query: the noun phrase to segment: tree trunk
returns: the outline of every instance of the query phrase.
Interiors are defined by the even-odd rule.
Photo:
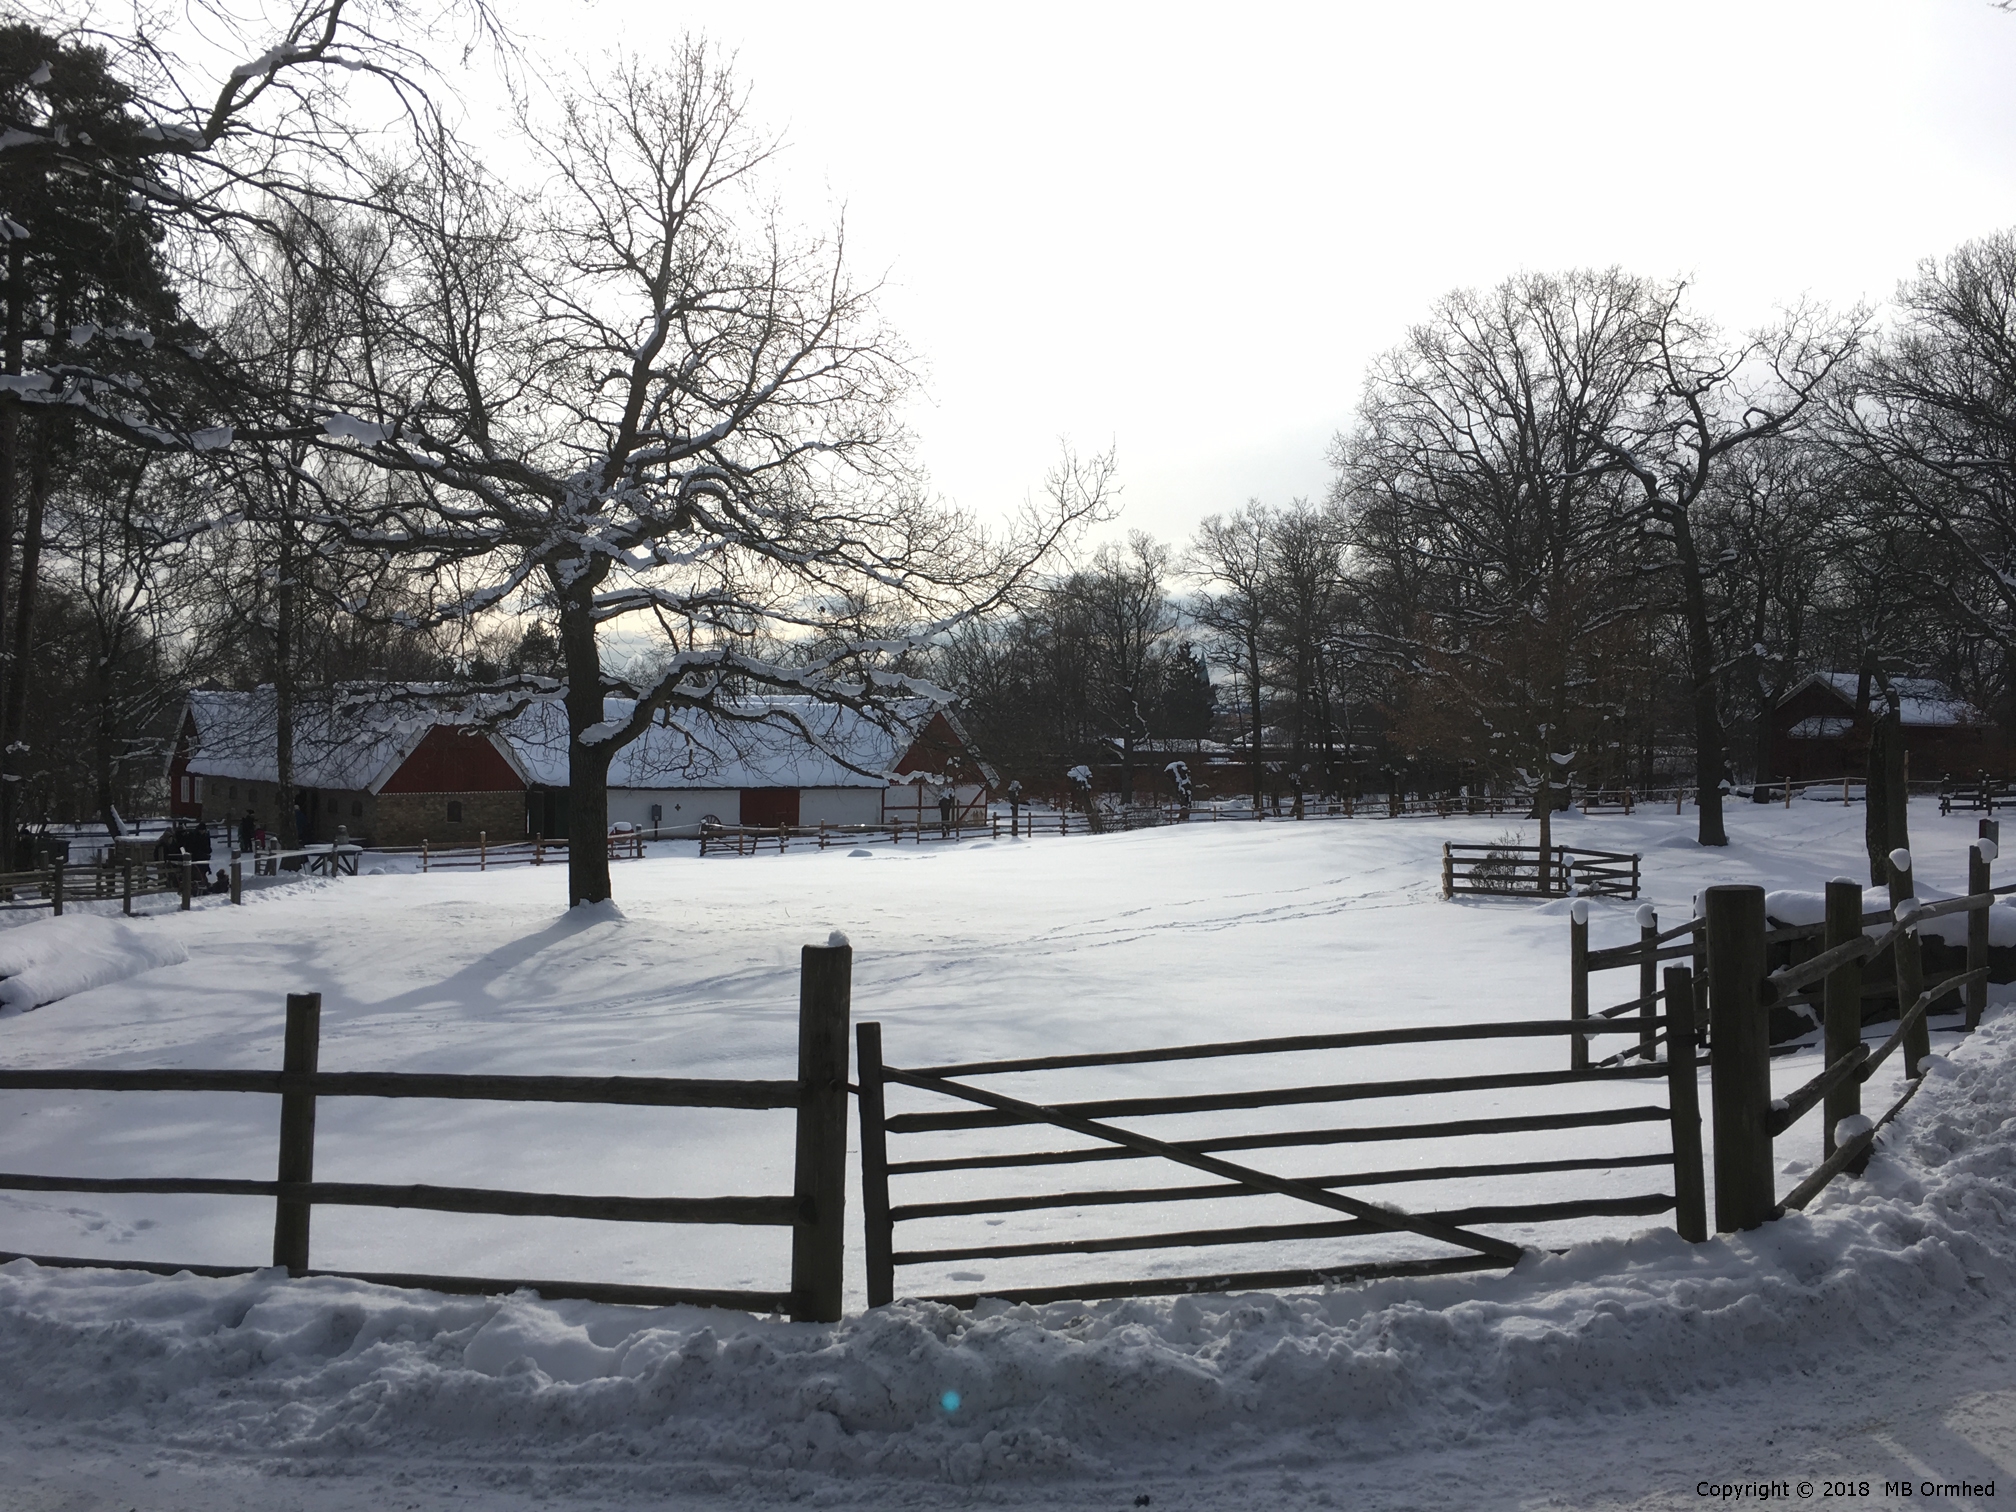
[[[1262,741],[1262,702],[1257,634],[1249,633],[1246,641],[1251,719],[1251,767],[1253,802],[1256,813],[1264,806],[1264,763]]]
[[[295,692],[293,661],[294,597],[291,521],[283,521],[282,540],[276,592],[276,619],[274,653],[274,681],[276,724],[276,823],[282,849],[296,849],[305,841],[295,820],[294,726]]]
[[[1865,842],[1872,886],[1884,886],[1889,880],[1888,856],[1893,849],[1909,847],[1906,800],[1908,796],[1903,779],[1904,745],[1900,717],[1896,709],[1887,707],[1874,721],[1870,740],[1865,798]]]
[[[584,583],[561,595],[559,602],[559,636],[566,677],[565,707],[569,725],[569,822],[568,861],[570,905],[601,902],[612,898],[608,852],[608,773],[614,751],[607,743],[584,743],[584,734],[605,720],[600,657],[592,611],[592,586]]]
[[[1723,806],[1723,786],[1726,757],[1716,683],[1714,645],[1699,560],[1686,519],[1683,515],[1670,520],[1682,581],[1695,735],[1699,819],[1697,841],[1702,846],[1728,845]]]
[[[13,660],[7,680],[4,708],[0,708],[0,833],[14,835],[21,819],[21,750],[27,689],[33,662],[33,626],[45,506],[51,485],[52,443],[47,420],[40,423],[32,460],[12,637]]]
[[[11,575],[11,557],[20,468],[21,437],[20,402],[15,393],[0,393],[0,636],[4,636]],[[25,352],[25,317],[26,285],[21,237],[8,242],[4,353],[4,373],[15,377],[23,372]],[[7,821],[0,829],[0,844],[7,858],[5,869],[12,870],[19,860],[15,855],[15,831],[11,821],[13,807],[10,794],[0,805]],[[10,681],[11,661],[4,643],[0,643],[0,688]],[[0,779],[0,788],[13,786]]]

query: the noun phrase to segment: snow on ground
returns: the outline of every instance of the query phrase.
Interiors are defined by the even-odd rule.
[[[414,1505],[489,1505],[551,1492],[620,1500],[941,1504],[1128,1505],[1136,1486],[1158,1506],[1490,1503],[1692,1490],[1633,1478],[1656,1465],[1724,1478],[1789,1473],[1792,1441],[1747,1464],[1713,1460],[1798,1403],[1840,1405],[1798,1453],[1815,1466],[1882,1432],[1937,1474],[2016,1473],[2016,1401],[1993,1378],[2016,1261],[2016,1015],[1997,1012],[1937,1070],[1861,1183],[1838,1183],[1809,1215],[1695,1248],[1649,1218],[1497,1231],[1569,1252],[1532,1258],[1512,1273],[1276,1295],[956,1310],[908,1302],[828,1328],[704,1311],[394,1293],[349,1282],[0,1269],[0,1478],[90,1507],[141,1494],[150,1462],[160,1505],[238,1505],[282,1472],[303,1507],[414,1477]],[[276,1066],[285,991],[324,993],[324,1068],[791,1075],[797,946],[843,928],[856,947],[855,1016],[882,1020],[889,1059],[909,1063],[1566,1012],[1564,906],[1436,898],[1440,841],[1496,838],[1502,819],[1205,826],[1128,835],[699,861],[685,850],[616,868],[620,908],[563,916],[555,870],[311,882],[129,927],[188,949],[189,959],[0,1023],[5,1062],[19,1066]],[[789,1114],[329,1101],[319,1111],[318,1176],[647,1194],[787,1191]],[[331,1267],[781,1287],[789,1248],[781,1230],[688,1229],[318,1209],[315,1262]],[[86,1174],[269,1176],[277,1109],[265,1098],[11,1093],[0,1099],[0,1169]],[[1563,820],[1560,842],[1645,851],[1648,891],[1668,925],[1713,881],[1805,889],[1861,867],[1859,807],[1737,808],[1727,851],[1691,846],[1692,814]],[[255,1265],[271,1243],[267,1201],[0,1194],[0,1249]],[[1553,1041],[1004,1078],[1004,1089],[1040,1097],[1310,1082],[1558,1064],[1565,1047]],[[1335,1261],[1347,1245],[1299,1244],[921,1267],[898,1275],[902,1292]],[[1292,1221],[1307,1210],[1261,1198],[1013,1216],[1016,1238]],[[1973,820],[1913,812],[1920,894],[1958,889]],[[1285,1174],[1353,1170],[1395,1145],[1248,1156]],[[1520,1186],[1524,1198],[1670,1189],[1656,1166],[1609,1186],[1586,1173]],[[1662,1149],[1662,1126],[1578,1132],[1574,1153]],[[1061,1187],[1188,1180],[1109,1164],[1062,1168]],[[1561,1440],[1623,1457],[1571,1485],[1547,1445]],[[1780,1141],[1787,1188],[1818,1154],[1817,1118]],[[1631,904],[1597,905],[1594,944],[1635,939]],[[1465,1115],[1562,1104],[1559,1089],[1480,1100]],[[1412,1207],[1443,1205],[1462,1190],[1421,1184],[1373,1191]],[[1000,1237],[1000,1227],[965,1218],[923,1235],[933,1243]],[[1154,1123],[1158,1136],[1244,1126],[1221,1114]],[[1781,1091],[1817,1068],[1810,1053],[1773,1063]],[[1624,971],[1597,978],[1599,1005],[1633,991]],[[1363,1121],[1402,1121],[1426,1110],[1395,1098]],[[1960,1428],[1942,1428],[1955,1393],[1972,1393]],[[1471,1488],[1447,1499],[1419,1476]],[[1894,1072],[1866,1100],[1886,1107]]]
[[[0,934],[0,1009],[26,1011],[74,994],[124,980],[159,967],[178,964],[189,958],[183,942],[160,932],[145,932],[96,914],[74,913],[61,918],[36,917]]]

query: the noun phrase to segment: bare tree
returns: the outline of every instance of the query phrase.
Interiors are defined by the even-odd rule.
[[[1269,510],[1256,499],[1227,517],[1212,515],[1201,522],[1185,558],[1186,568],[1204,580],[1205,589],[1192,604],[1192,616],[1210,633],[1213,658],[1231,669],[1243,687],[1249,739],[1251,791],[1256,810],[1265,802],[1264,767],[1262,649],[1268,615],[1269,568],[1272,519]]]
[[[1120,797],[1123,804],[1133,803],[1136,746],[1148,732],[1148,718],[1144,708],[1155,663],[1177,621],[1165,588],[1169,565],[1168,549],[1143,532],[1131,531],[1124,547],[1109,542],[1100,548],[1086,570],[1072,574],[1058,594],[1079,618],[1093,686],[1093,700],[1104,716],[1103,724],[1118,740],[1121,754]]]
[[[1685,285],[1677,284],[1644,298],[1644,385],[1632,409],[1590,432],[1591,445],[1634,478],[1642,494],[1639,518],[1659,559],[1675,579],[1685,636],[1699,806],[1698,840],[1703,846],[1728,844],[1722,802],[1728,779],[1719,687],[1731,651],[1718,633],[1713,607],[1718,563],[1704,559],[1697,536],[1697,516],[1705,507],[1718,471],[1738,449],[1786,433],[1800,422],[1862,338],[1860,316],[1838,323],[1815,309],[1794,310],[1778,327],[1731,344],[1685,307]],[[1738,658],[1753,654],[1747,644],[1732,649]]]
[[[1357,429],[1335,441],[1335,503],[1343,515],[1361,584],[1393,601],[1368,615],[1367,644],[1395,669],[1402,734],[1499,774],[1528,773],[1547,807],[1558,770],[1607,712],[1616,640],[1649,615],[1648,596],[1636,581],[1634,540],[1603,443],[1637,397],[1644,363],[1643,283],[1615,271],[1519,276],[1490,291],[1453,293],[1370,373]]]
[[[1048,554],[1104,508],[1110,463],[1072,463],[1046,507],[1030,506],[1003,539],[925,495],[896,414],[911,381],[902,347],[877,319],[874,288],[851,281],[841,235],[802,237],[788,231],[760,182],[775,147],[749,124],[744,92],[701,44],[689,43],[663,69],[617,63],[523,128],[546,178],[538,192],[510,193],[441,141],[425,161],[386,181],[380,202],[398,226],[385,276],[358,280],[352,387],[332,389],[324,445],[347,446],[399,480],[379,506],[338,521],[353,540],[444,575],[434,618],[472,620],[515,604],[542,604],[559,636],[568,727],[571,900],[608,898],[606,775],[614,755],[668,708],[705,706],[728,720],[750,712],[738,695],[766,688],[877,709],[892,695],[939,695],[908,668],[918,650],[961,621],[1005,603]],[[602,635],[625,623],[656,631],[658,672],[634,702],[611,703]]]

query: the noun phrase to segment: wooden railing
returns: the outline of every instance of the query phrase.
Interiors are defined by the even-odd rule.
[[[1442,846],[1442,896],[1446,899],[1462,894],[1553,897],[1577,894],[1605,896],[1634,900],[1640,891],[1640,855],[1552,846],[1545,847],[1498,843],[1447,843]]]
[[[0,1190],[207,1195],[266,1198],[276,1203],[272,1263],[294,1275],[347,1274],[370,1282],[490,1295],[530,1286],[545,1295],[654,1306],[688,1303],[790,1313],[795,1318],[834,1322],[841,1317],[851,950],[842,945],[805,948],[802,954],[797,1080],[742,1080],[619,1076],[530,1076],[318,1071],[320,994],[289,996],[281,1070],[171,1070],[149,1071],[0,1070],[0,1090],[275,1094],[281,1101],[277,1173],[274,1181],[185,1178],[106,1178],[0,1173]],[[317,1181],[314,1177],[316,1104],[331,1097],[418,1098],[696,1108],[796,1110],[795,1190],[789,1195],[685,1197],[605,1196],[444,1186]],[[310,1219],[316,1206],[362,1206],[460,1213],[684,1224],[769,1225],[792,1230],[791,1286],[788,1292],[316,1270],[310,1264]],[[249,1269],[7,1253],[0,1262],[27,1257],[37,1264],[227,1274]]]
[[[181,893],[185,908],[195,888],[194,877],[199,867],[207,875],[207,863],[151,859],[79,866],[57,865],[26,871],[0,873],[0,911],[50,909],[53,916],[61,916],[67,903],[121,901],[124,913],[131,915],[134,898]]]
[[[857,1026],[857,1052],[868,1301],[872,1307],[894,1300],[898,1269],[948,1262],[1212,1247],[1385,1234],[1433,1239],[1454,1253],[1238,1274],[1156,1275],[1027,1287],[988,1286],[985,1296],[1028,1302],[1327,1283],[1502,1267],[1517,1262],[1522,1248],[1476,1227],[1677,1212],[1676,1227],[1691,1240],[1706,1238],[1696,1074],[1686,1038],[1669,1064],[1578,1071],[1501,1071],[1239,1091],[1105,1098],[1043,1105],[974,1085],[974,1079],[1162,1062],[1309,1053],[1386,1046],[1559,1037],[1569,1026],[1545,1020],[1449,1025],[906,1068],[885,1063],[879,1023]],[[1435,1121],[1157,1139],[1133,1128],[1142,1118],[1424,1096],[1459,1105],[1464,1095],[1530,1088],[1632,1082],[1653,1076],[1667,1081],[1669,1103],[1508,1116],[1438,1117]],[[1224,1158],[1231,1151],[1425,1140],[1491,1139],[1530,1132],[1605,1128],[1645,1121],[1668,1124],[1672,1148],[1653,1154],[1586,1153],[1562,1158],[1476,1161],[1285,1178]],[[915,1221],[1131,1204],[1182,1203],[1264,1194],[1288,1197],[1326,1211],[1313,1222],[1099,1235],[990,1231],[984,1242],[925,1249],[897,1249],[897,1226]],[[1549,1201],[1482,1201],[1440,1211],[1411,1213],[1349,1193],[1368,1187],[1662,1166],[1674,1172],[1673,1191]],[[1208,1185],[1127,1187],[982,1195],[978,1173],[1146,1158],[1166,1162],[1216,1178]],[[1094,1142],[1088,1147],[1004,1154],[968,1152],[942,1142],[928,1155],[890,1159],[890,1137],[953,1133],[1018,1125],[1050,1126]],[[891,1179],[948,1173],[963,1176],[951,1201],[893,1202]],[[884,1090],[894,1084],[967,1105],[964,1110],[888,1113]],[[973,1294],[930,1298],[970,1306]]]

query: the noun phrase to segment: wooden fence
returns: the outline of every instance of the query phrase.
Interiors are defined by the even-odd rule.
[[[1449,843],[1443,844],[1441,895],[1445,900],[1459,894],[1554,897],[1578,894],[1607,896],[1635,900],[1641,884],[1641,855],[1553,846],[1531,846],[1497,843]]]
[[[185,909],[196,891],[194,878],[200,868],[207,877],[207,863],[159,859],[76,866],[58,864],[28,871],[0,873],[0,912],[48,908],[54,916],[62,916],[67,903],[121,901],[123,913],[130,915],[135,898],[180,893]]]
[[[276,1205],[272,1263],[294,1275],[345,1274],[374,1283],[493,1295],[531,1286],[545,1295],[653,1306],[687,1303],[786,1312],[798,1320],[836,1321],[841,1317],[851,949],[805,946],[801,959],[797,1080],[319,1072],[319,993],[288,997],[283,1065],[279,1071],[144,1071],[0,1070],[0,1091],[220,1092],[275,1095],[282,1101],[275,1181],[180,1178],[101,1178],[0,1173],[0,1190],[104,1193],[201,1194],[272,1199]],[[313,1175],[317,1102],[328,1097],[420,1098],[698,1108],[795,1110],[796,1176],[791,1194],[686,1198],[579,1195],[476,1188],[316,1181]],[[318,1270],[309,1263],[312,1210],[325,1205],[680,1224],[771,1225],[792,1230],[790,1290],[785,1292]],[[0,1261],[25,1258],[44,1266],[80,1266],[229,1276],[250,1268],[9,1254]]]
[[[768,850],[783,853],[794,847],[823,849],[838,845],[962,842],[976,839],[1031,838],[1100,832],[1093,820],[1084,813],[1068,810],[1037,812],[1022,807],[1008,815],[956,815],[947,823],[931,818],[918,825],[899,819],[880,825],[827,823],[793,826],[702,825],[699,839],[701,856],[752,855]]]
[[[1018,1288],[989,1287],[983,1295],[1028,1302],[1347,1282],[1381,1276],[1428,1275],[1516,1264],[1523,1249],[1477,1227],[1677,1212],[1676,1227],[1690,1240],[1706,1238],[1696,1072],[1686,1041],[1668,1064],[1577,1071],[1504,1071],[1229,1092],[1101,1099],[1043,1105],[974,1085],[974,1079],[1100,1067],[1410,1045],[1550,1038],[1571,1027],[1554,1021],[1516,1022],[1446,1025],[910,1068],[885,1063],[879,1023],[856,1028],[868,1302],[877,1307],[896,1297],[898,1269],[956,1261],[1198,1248],[1370,1235],[1424,1237],[1448,1248],[1445,1254],[1238,1274],[1156,1275]],[[1306,1129],[1164,1141],[1109,1122],[1237,1109],[1264,1109],[1424,1095],[1450,1100],[1508,1089],[1665,1080],[1669,1102],[1522,1115],[1444,1118],[1408,1124]],[[1671,1150],[1652,1154],[1589,1153],[1553,1159],[1494,1160],[1285,1179],[1225,1158],[1221,1152],[1432,1139],[1503,1140],[1507,1134],[1605,1128],[1647,1121],[1669,1125]],[[1258,1196],[1286,1196],[1325,1211],[1317,1222],[1032,1239],[1005,1227],[981,1243],[926,1249],[897,1249],[897,1225],[927,1219]],[[1661,1166],[1673,1173],[1673,1190],[1550,1202],[1476,1202],[1441,1211],[1407,1212],[1339,1189]],[[891,1179],[1144,1159],[1166,1162],[1215,1177],[1211,1184],[979,1195],[970,1175],[951,1201],[894,1203]],[[1017,1125],[1048,1126],[1093,1141],[1084,1147],[1010,1154],[971,1153],[944,1146],[916,1158],[890,1159],[889,1138]],[[960,1111],[886,1112],[885,1089],[894,1084],[965,1105]],[[930,1299],[972,1306],[975,1294]]]
[[[1967,1032],[1977,1027],[1985,1008],[1989,969],[1989,906],[2016,888],[1991,884],[1998,837],[1996,821],[1984,820],[1970,851],[1967,895],[1926,905],[1916,898],[1909,852],[1894,851],[1889,861],[1891,909],[1865,912],[1862,887],[1851,879],[1828,882],[1823,924],[1770,928],[1759,886],[1718,886],[1704,893],[1703,916],[1662,931],[1651,908],[1639,910],[1639,942],[1598,951],[1588,949],[1586,912],[1571,917],[1571,1022],[1593,1036],[1632,1014],[1642,1039],[1604,1064],[1651,1058],[1662,1040],[1656,1026],[1691,1023],[1712,1050],[1717,1229],[1748,1229],[1807,1204],[1835,1178],[1864,1168],[1874,1137],[1917,1092],[1930,1046],[1928,1019],[1936,1005],[1951,999]],[[1823,1068],[1793,1093],[1773,1099],[1770,1082],[1772,1010],[1809,1003],[1822,1009]],[[1780,1203],[1775,1196],[1773,1142],[1817,1106],[1823,1106],[1820,1165]],[[1965,968],[1926,982],[1919,927],[1929,920],[1964,911],[1968,916]],[[1873,1122],[1861,1114],[1861,1088],[1892,1055],[1902,1051],[1909,1087]],[[1627,967],[1638,971],[1638,995],[1592,1014],[1588,1008],[1591,973]],[[1886,998],[1899,1006],[1897,1024],[1873,1050],[1863,1038],[1865,1024]],[[1571,1070],[1588,1064],[1588,1042],[1580,1032],[1571,1042]],[[1865,983],[1865,968],[1888,957],[1882,981]],[[1774,952],[1792,957],[1774,970],[1768,965]]]

